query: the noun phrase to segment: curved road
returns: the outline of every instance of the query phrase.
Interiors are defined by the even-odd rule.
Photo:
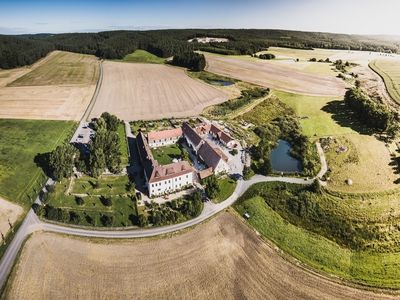
[[[205,203],[203,211],[198,217],[182,223],[167,226],[144,229],[112,230],[95,230],[71,227],[53,224],[41,221],[31,209],[4,254],[0,262],[0,288],[4,286],[11,271],[13,265],[21,247],[26,238],[33,232],[42,230],[57,233],[87,237],[106,238],[135,238],[155,236],[178,231],[200,223],[232,205],[251,185],[262,182],[272,182],[274,181],[298,184],[311,184],[314,179],[310,179],[286,177],[276,177],[256,175],[247,181],[239,180],[235,190],[231,196],[226,200],[217,204],[210,202]],[[321,146],[317,142],[317,149],[320,156],[321,164],[321,169],[317,176],[319,179],[327,170],[327,166]],[[53,184],[50,178],[46,184]],[[38,196],[36,202],[40,201]]]

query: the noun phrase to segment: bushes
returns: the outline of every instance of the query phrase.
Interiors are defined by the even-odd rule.
[[[267,87],[267,89],[261,88],[253,88],[255,89],[251,89],[243,90],[240,97],[235,99],[224,102],[214,107],[212,111],[210,112],[212,115],[219,116],[225,115],[240,108],[245,105],[251,103],[253,100],[264,97],[268,95],[270,91]]]
[[[213,199],[216,197],[220,190],[217,180],[215,175],[212,175],[204,180],[205,187],[205,191],[208,198]]]
[[[257,57],[261,59],[268,60],[275,59],[276,58],[274,54],[268,53],[264,54],[257,55],[259,56]]]
[[[363,121],[367,125],[372,128],[382,131],[384,131],[394,124],[394,115],[392,111],[384,105],[374,101],[369,98],[361,89],[357,88],[348,89],[345,95],[345,101],[346,105],[358,115],[359,119]]]

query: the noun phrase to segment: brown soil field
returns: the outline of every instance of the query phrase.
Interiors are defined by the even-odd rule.
[[[345,84],[342,80],[331,75],[318,74],[314,72],[308,72],[291,67],[284,61],[280,62],[270,62],[257,59],[242,59],[230,56],[226,56],[210,54],[205,54],[207,62],[206,70],[218,74],[238,79],[263,86],[280,90],[307,95],[318,96],[339,96],[344,94],[345,88]]]
[[[10,223],[13,224],[17,221],[17,219],[21,216],[23,212],[23,208],[20,206],[12,203],[0,198],[0,233],[6,236],[10,228]],[[0,234],[0,242],[2,241],[1,236]]]
[[[263,241],[237,217],[228,213],[222,213],[213,219],[186,232],[161,239],[109,242],[111,241],[92,241],[47,233],[36,233],[26,243],[6,289],[6,299],[130,299],[135,298],[158,299],[330,299],[374,299],[390,297],[339,284],[319,275],[306,270],[287,261],[272,247]]]
[[[51,53],[45,58],[30,67],[20,68],[12,70],[4,70],[0,71],[0,118],[29,119],[70,120],[79,120],[88,106],[94,92],[99,72],[99,64],[97,59],[93,56],[56,51]]]
[[[184,117],[196,115],[201,113],[204,107],[226,101],[228,99],[228,95],[221,91],[199,81],[193,79],[186,75],[183,69],[157,64],[143,64],[139,63],[133,64],[127,63],[107,61],[103,63],[103,81],[95,104],[91,113],[91,117],[97,117],[106,111],[116,115],[120,118],[126,120],[151,120],[170,117]]]

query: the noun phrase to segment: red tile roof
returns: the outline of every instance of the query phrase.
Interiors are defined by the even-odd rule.
[[[148,142],[151,143],[151,142],[163,139],[176,138],[180,138],[178,137],[182,136],[182,129],[180,128],[174,128],[176,129],[171,129],[159,131],[155,131],[148,133],[147,138],[148,138]]]

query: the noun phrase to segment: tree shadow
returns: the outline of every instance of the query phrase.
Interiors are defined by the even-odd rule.
[[[52,170],[49,165],[49,162],[50,152],[46,152],[48,153],[38,153],[34,158],[34,163],[35,163],[37,167],[41,168],[45,174],[47,176],[52,178]]]
[[[323,108],[322,106],[322,111],[332,114],[332,119],[339,125],[342,127],[347,127],[361,134],[372,135],[377,132],[360,122],[359,117],[354,113],[345,105],[344,101],[336,100],[332,100],[334,101],[328,102]]]

